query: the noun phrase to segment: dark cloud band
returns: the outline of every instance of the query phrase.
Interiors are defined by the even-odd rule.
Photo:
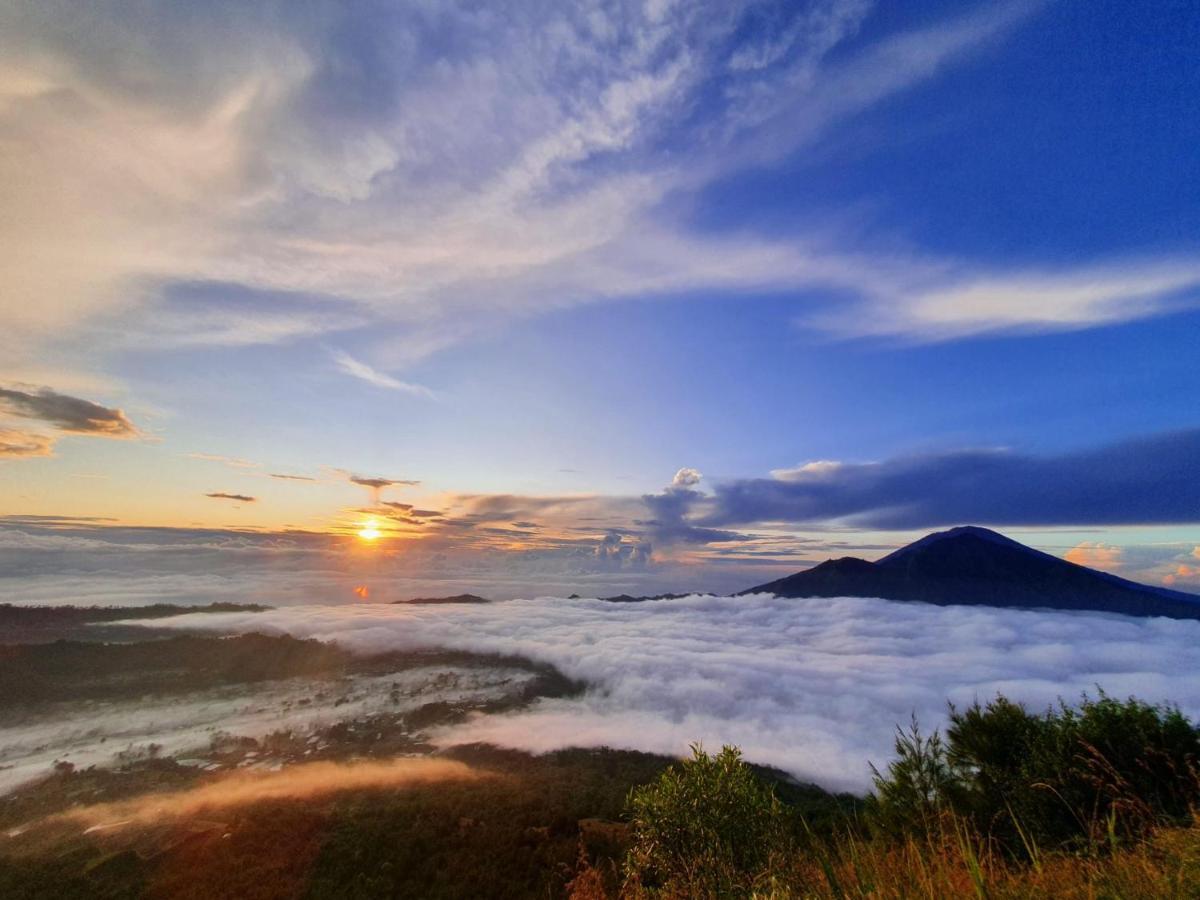
[[[904,457],[866,464],[822,464],[780,473],[777,478],[739,480],[717,485],[711,507],[696,525],[715,527],[758,522],[819,523],[842,520],[857,527],[904,530],[965,523],[1024,526],[1178,524],[1200,522],[1200,428],[1147,437],[1090,450],[1054,456],[1032,456],[1005,450],[966,450]]]

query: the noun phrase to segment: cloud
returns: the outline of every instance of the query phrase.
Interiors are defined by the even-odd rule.
[[[835,474],[842,466],[842,462],[829,460],[819,460],[806,463],[796,467],[771,470],[772,477],[782,481],[800,480],[816,476]]]
[[[849,335],[878,334],[900,334],[925,339],[948,339],[989,332],[1028,332],[1069,330],[1137,319],[1195,305],[1200,297],[1200,266],[1192,260],[1152,259],[1080,267],[1045,273],[949,273],[926,284],[918,284],[868,303],[868,310],[853,306],[800,321]]]
[[[354,475],[349,475],[348,480],[353,483],[375,489],[381,489],[392,486],[400,485],[413,486],[422,483],[417,480],[396,480],[379,477],[369,477]]]
[[[64,354],[135,333],[138,347],[275,342],[370,327],[370,363],[335,350],[338,368],[375,386],[421,395],[429,389],[386,373],[510,319],[580,303],[686,292],[836,288],[881,311],[899,305],[897,328],[943,329],[950,303],[936,298],[981,281],[961,263],[858,246],[834,249],[819,235],[722,234],[695,228],[682,199],[745,169],[770,164],[816,142],[831,129],[993,46],[1039,8],[1031,2],[990,4],[919,27],[865,38],[858,31],[873,5],[862,0],[819,0],[799,11],[784,3],[677,3],[661,15],[641,3],[592,10],[517,3],[500,12],[463,2],[404,5],[381,17],[367,5],[321,2],[297,9],[216,2],[186,13],[166,5],[131,16],[40,2],[35,11],[0,10],[0,124],[8,151],[0,165],[0,203],[13,214],[0,224],[0,261],[6,273],[5,310],[16,327],[0,338],[14,357],[35,358],[50,344]],[[1066,290],[1040,306],[1020,304],[1035,325],[1061,300],[1066,318],[1145,314],[1180,278],[1160,276],[1152,289],[1135,278],[1082,305]],[[247,302],[179,304],[173,294],[195,284],[246,294]],[[995,326],[991,294],[974,287],[973,298],[989,308],[958,329]]]
[[[261,468],[261,464],[247,460],[218,454],[198,453],[191,453],[187,455],[191,458],[207,461],[221,463],[235,469],[252,469]]]
[[[341,351],[333,351],[332,355],[340,371],[373,385],[379,387],[425,397],[433,397],[433,391],[421,385],[403,381],[379,371],[363,362]]]
[[[303,476],[275,473],[269,473],[269,477],[276,479],[292,481],[315,482],[317,479],[307,476]]]
[[[223,499],[250,503],[257,502],[257,498],[250,496],[241,494],[220,492],[205,493],[206,497],[217,499]]]
[[[43,388],[31,391],[0,388],[0,406],[13,415],[44,422],[66,433],[116,438],[130,438],[139,436],[139,431],[120,409],[105,407],[90,401],[58,393],[48,388]]]
[[[697,469],[684,467],[679,469],[674,476],[672,480],[672,486],[677,487],[691,487],[701,482],[702,476]]]
[[[711,506],[698,525],[719,526],[758,522],[817,523],[839,522],[863,528],[911,529],[968,523],[999,525],[1099,525],[1192,523],[1200,521],[1200,481],[1195,476],[1195,460],[1200,457],[1200,430],[1194,429],[1145,437],[1099,448],[1051,456],[1035,456],[1002,449],[961,450],[893,458],[887,461],[785,471],[777,478],[737,480],[717,485]]]
[[[708,500],[707,495],[692,488],[702,480],[702,474],[695,469],[686,467],[678,470],[669,485],[661,493],[643,495],[641,499],[653,518],[636,521],[638,525],[643,526],[654,541],[663,545],[684,544],[702,544],[738,540],[744,536],[734,532],[696,526],[691,520],[690,515],[694,508]]]
[[[653,550],[652,544],[645,540],[627,540],[625,536],[616,531],[608,531],[598,542],[595,549],[596,558],[606,567],[641,569],[649,563]]]
[[[893,729],[915,712],[926,729],[944,724],[947,699],[961,705],[1002,692],[1037,708],[1102,687],[1115,696],[1176,703],[1193,718],[1200,714],[1200,623],[1073,613],[934,606],[860,598],[791,600],[752,595],[627,604],[540,598],[452,611],[385,606],[295,607],[253,615],[194,615],[154,624],[170,627],[267,631],[322,638],[363,653],[430,647],[519,655],[550,664],[591,686],[580,700],[543,700],[515,715],[481,717],[439,735],[441,744],[480,740],[537,751],[567,746],[612,746],[683,755],[691,741],[740,744],[747,756],[830,788],[862,790],[869,785],[868,761],[882,763],[891,757]]]
[[[1122,548],[1098,542],[1082,542],[1065,553],[1063,559],[1081,566],[1108,571],[1119,569],[1123,566],[1123,552]]]
[[[53,437],[30,432],[7,429],[0,429],[0,459],[5,458],[43,457],[52,455],[55,441]]]

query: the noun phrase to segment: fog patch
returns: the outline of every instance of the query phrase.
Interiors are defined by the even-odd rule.
[[[378,675],[335,678],[300,678],[225,687],[182,695],[149,697],[118,701],[85,701],[56,704],[30,712],[8,709],[0,720],[0,794],[49,773],[54,762],[62,759],[78,767],[111,765],[147,756],[182,757],[203,752],[222,735],[257,738],[282,730],[313,733],[339,722],[408,712],[428,703],[466,704],[496,699],[518,692],[535,677],[526,670],[498,666],[484,668],[438,665]]]
[[[112,830],[131,825],[158,824],[164,818],[188,817],[210,811],[271,801],[312,799],[345,791],[405,787],[452,780],[461,781],[496,776],[455,761],[429,758],[398,758],[393,760],[344,763],[325,761],[297,764],[277,772],[241,771],[225,774],[210,782],[185,790],[153,793],[129,800],[78,807],[49,818],[77,822],[84,826],[84,833]]]

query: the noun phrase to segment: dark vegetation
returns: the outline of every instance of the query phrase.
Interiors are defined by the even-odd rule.
[[[1075,564],[1025,546],[988,529],[966,526],[927,536],[875,562],[852,557],[826,561],[810,569],[750,589],[741,593],[771,593],[783,597],[870,597],[948,605],[974,605],[1102,611],[1137,616],[1160,616],[1188,619],[1200,619],[1200,596],[1141,584]]]
[[[1101,694],[1097,700],[1084,699],[1076,709],[1064,705],[1037,715],[1001,696],[984,706],[976,704],[964,711],[952,710],[945,743],[936,735],[923,739],[916,724],[897,738],[897,758],[884,773],[876,773],[875,817],[886,830],[922,833],[943,809],[964,819],[1008,856],[1032,859],[1042,850],[1093,851],[1114,842],[1136,840],[1160,826],[1187,823],[1198,798],[1196,768],[1200,760],[1200,734],[1178,710],[1151,706],[1132,699],[1122,702]]]
[[[519,658],[439,650],[381,654],[369,657],[357,656],[332,643],[252,633],[228,637],[181,635],[136,643],[115,644],[59,640],[48,644],[0,645],[0,710],[31,707],[66,700],[135,698],[151,694],[175,694],[221,686],[297,677],[338,677],[356,674],[381,674],[428,665],[509,666],[535,672],[539,677],[529,689],[539,695],[565,696],[582,688],[550,667]]]
[[[79,827],[52,840],[34,833],[0,842],[0,896],[7,898],[82,898],[146,896],[254,898],[299,897],[485,897],[508,898],[563,896],[579,862],[581,833],[586,832],[592,860],[615,862],[623,851],[626,829],[619,821],[630,787],[656,778],[670,763],[668,759],[633,752],[572,750],[536,757],[477,746],[459,748],[446,755],[500,776],[471,782],[447,782],[214,810],[197,819],[114,833],[81,834]],[[96,802],[130,794],[129,784],[168,788],[201,776],[169,772],[170,761],[140,763],[124,775],[94,771],[58,773],[44,789]],[[3,816],[7,828],[16,817]]]
[[[170,604],[156,604],[138,607],[23,606],[0,603],[0,644],[42,642],[64,639],[91,640],[145,640],[148,633],[144,627],[123,628],[106,623],[135,619],[154,619],[192,613],[261,612],[272,608],[261,605],[218,602],[205,605],[185,606]]]
[[[572,885],[575,897],[700,897],[753,896],[856,897],[1104,897],[1155,898],[1200,896],[1200,830],[1193,818],[1200,791],[1197,770],[1200,735],[1177,710],[1101,697],[1035,714],[1004,698],[953,713],[946,734],[922,735],[916,723],[897,735],[895,761],[875,776],[875,791],[861,810],[837,823],[814,827],[800,810],[788,806],[728,747],[714,757],[695,747],[693,757],[630,795],[631,845],[622,869],[587,866]]]

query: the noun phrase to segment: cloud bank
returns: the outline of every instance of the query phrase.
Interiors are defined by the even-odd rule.
[[[874,463],[811,463],[791,470],[776,470],[774,478],[735,480],[716,485],[713,502],[694,525],[721,526],[768,521],[795,523],[843,522],[853,526],[901,530],[970,523],[998,525],[1118,525],[1194,523],[1200,515],[1200,480],[1196,476],[1196,460],[1200,458],[1200,429],[1190,429],[1057,456],[1035,456],[1007,450],[962,450],[904,457]]]
[[[702,597],[637,604],[543,598],[455,609],[364,605],[352,607],[297,607],[254,615],[183,616],[155,626],[266,631],[336,641],[361,652],[434,646],[523,656],[550,664],[592,686],[581,700],[543,700],[520,714],[479,718],[439,735],[443,743],[481,740],[536,751],[571,745],[606,745],[681,754],[692,741],[739,744],[750,759],[773,765],[830,788],[862,790],[869,784],[868,762],[889,759],[893,729],[915,712],[927,728],[944,722],[947,699],[961,705],[1002,693],[1038,707],[1100,687],[1115,695],[1175,702],[1190,716],[1200,715],[1200,623],[1100,615],[909,604],[859,598],[792,600],[757,597]]]

